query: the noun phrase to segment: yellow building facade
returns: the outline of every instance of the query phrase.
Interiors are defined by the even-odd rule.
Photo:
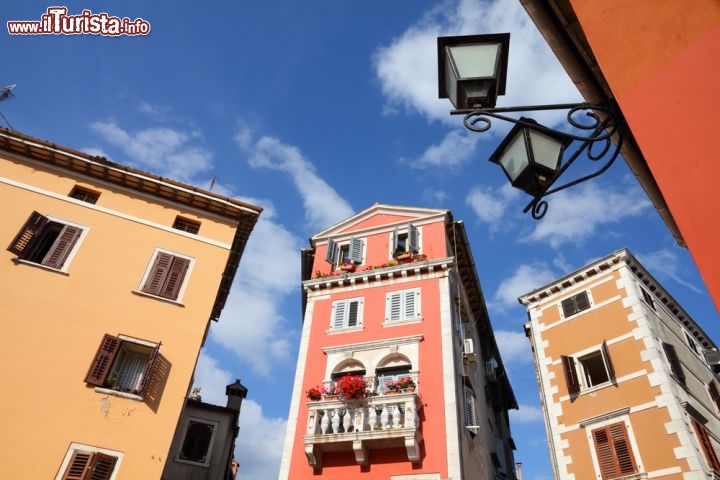
[[[720,355],[714,343],[693,320],[627,250],[623,249],[521,297],[520,301],[527,306],[530,320],[525,327],[533,350],[551,457],[557,479],[698,479],[720,478],[720,386],[717,375],[720,370]]]
[[[3,390],[0,417],[4,434],[0,440],[0,463],[7,478],[123,480],[160,478],[184,401],[190,387],[197,358],[211,320],[217,320],[225,302],[243,250],[261,209],[244,203],[7,130],[0,130],[0,201],[3,206],[0,240],[8,246],[0,253],[0,336],[4,341],[0,356],[0,384]]]

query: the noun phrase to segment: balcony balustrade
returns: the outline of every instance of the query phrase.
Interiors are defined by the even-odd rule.
[[[364,466],[368,464],[368,451],[374,449],[405,447],[409,462],[416,463],[420,461],[420,450],[419,446],[422,442],[419,411],[422,405],[417,394],[413,392],[371,397],[362,400],[344,401],[339,400],[308,402],[309,412],[307,430],[304,439],[305,451],[309,464],[315,468],[322,468],[322,457],[325,452],[346,451],[353,451],[357,463]]]

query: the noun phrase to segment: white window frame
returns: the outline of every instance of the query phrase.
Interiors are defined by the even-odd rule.
[[[363,313],[364,297],[355,297],[357,298],[352,298],[334,301],[332,305],[329,331],[333,332],[358,330],[363,328]],[[357,317],[356,324],[351,326],[349,324],[350,306],[352,302],[357,302]],[[336,320],[337,310],[342,305],[343,310],[342,313],[342,326],[336,326]]]
[[[88,226],[80,224],[56,217],[49,215],[44,215],[50,224],[50,222],[76,228],[80,230],[80,234],[66,257],[60,269],[56,268],[18,257],[16,262],[34,266],[56,272],[67,273],[69,266],[90,229]]]
[[[168,302],[182,305],[182,301],[193,269],[194,268],[195,258],[184,254],[179,253],[156,246],[147,264],[144,272],[133,293]],[[148,293],[142,290],[143,288],[151,272],[152,272],[155,261],[159,253],[163,253],[188,260],[189,264],[176,299],[172,299]]]
[[[685,342],[689,349],[699,358],[705,363],[705,360],[703,356],[701,346],[697,343],[695,339],[687,330],[683,329],[684,336],[685,338]]]
[[[69,446],[54,480],[60,480],[64,477],[72,457],[75,451],[82,451],[96,453],[101,453],[107,455],[113,456],[117,458],[114,468],[109,480],[115,480],[116,477],[121,465],[123,457],[123,453],[122,452],[96,447],[74,442],[72,442]]]
[[[353,253],[351,244],[357,241],[357,245],[361,245],[359,255],[354,258],[355,265],[363,265],[366,261],[367,242],[365,238],[356,237],[352,237],[346,241],[336,241],[332,239],[328,240],[326,259],[335,269],[340,267],[342,260],[342,249],[347,248],[349,257],[352,261],[352,255]],[[332,261],[327,257],[330,257],[332,248],[336,251],[332,255]]]
[[[612,360],[608,358],[609,355],[601,344],[571,355],[574,361],[575,372],[580,385],[580,389],[579,394],[599,389],[612,384],[615,378],[613,369],[610,368]],[[588,373],[582,362],[582,358],[586,358],[594,354],[599,354],[602,359],[605,372],[608,378],[606,381],[590,386],[587,378]]]
[[[155,343],[121,334],[116,335],[116,337],[121,340],[120,349],[125,348],[125,344],[138,345],[142,347],[150,349],[150,353],[144,365],[143,370],[151,358],[152,351],[159,347],[161,343]],[[147,394],[147,390],[141,395],[139,394],[123,391],[103,386],[96,386],[95,391],[99,393],[103,393],[139,401],[143,401]],[[113,362],[107,376],[110,377],[117,369],[119,359],[116,357]],[[157,363],[150,372],[150,378],[148,381],[152,380],[152,376],[156,373]],[[144,378],[140,376],[138,380],[141,384]]]
[[[417,253],[421,254],[423,250],[422,247],[423,242],[422,241],[422,227],[416,225],[409,221],[404,227],[397,227],[389,233],[388,248],[388,258],[393,259],[395,254],[394,249],[394,238],[395,234],[400,235],[404,234],[409,237],[409,229],[408,225],[412,225],[415,229],[417,233]],[[407,240],[405,252],[409,252],[410,243],[409,238]]]
[[[641,458],[640,453],[628,415],[623,415],[619,416],[612,416],[601,421],[584,424],[583,426],[586,430],[586,435],[594,469],[596,473],[596,478],[602,478],[602,473],[596,452],[595,443],[592,433],[595,430],[616,423],[624,423],[625,425],[629,443],[639,472],[631,475],[638,475],[644,472],[644,463]]]
[[[387,326],[422,321],[421,310],[421,296],[420,287],[416,288],[387,292],[386,297],[385,321],[383,325]],[[392,298],[399,295],[399,304],[400,317],[396,319],[391,318],[392,304]],[[414,310],[410,316],[406,316],[408,308],[407,302],[409,296],[414,296]]]
[[[219,423],[208,419],[190,416],[188,416],[184,422],[182,433],[180,437],[180,441],[177,445],[177,452],[174,461],[181,463],[209,468],[213,454],[214,445],[217,435],[219,427]],[[207,454],[204,462],[199,462],[181,458],[182,448],[186,437],[190,422],[201,423],[213,426],[213,430],[207,451]]]

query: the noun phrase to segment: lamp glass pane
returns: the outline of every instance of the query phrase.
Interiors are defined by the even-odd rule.
[[[507,147],[500,157],[498,161],[504,169],[512,182],[514,182],[517,178],[529,164],[527,152],[523,136],[522,131],[519,131],[508,145]]]
[[[449,46],[448,50],[454,61],[460,78],[491,77],[495,76],[495,68],[500,49],[500,43],[494,43],[492,44],[476,44]]]
[[[557,170],[559,163],[561,150],[563,147],[563,143],[559,140],[544,134],[533,130],[529,130],[530,138],[533,152],[534,162],[554,171]]]

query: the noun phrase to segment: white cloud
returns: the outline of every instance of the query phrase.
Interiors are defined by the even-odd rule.
[[[481,136],[460,130],[453,130],[448,132],[440,144],[429,146],[421,156],[415,159],[401,158],[400,162],[409,166],[415,169],[424,169],[430,167],[442,167],[451,168],[458,167],[464,163],[474,158],[475,154],[475,148]]]
[[[518,305],[518,297],[548,283],[556,278],[556,276],[549,267],[542,263],[524,264],[519,266],[515,271],[511,277],[502,280],[493,298],[493,306],[501,308]]]
[[[373,66],[388,104],[384,107],[384,111],[395,111],[400,108],[406,111],[417,111],[429,119],[452,123],[448,114],[451,107],[449,102],[437,100],[437,57],[436,37],[443,35],[473,34],[511,32],[507,87],[505,96],[498,99],[498,105],[529,105],[543,103],[558,103],[579,100],[579,94],[525,11],[517,0],[460,0],[446,2],[426,14],[423,18],[386,46],[381,47],[373,54]],[[544,122],[561,117],[555,113],[537,114],[537,119]]]
[[[505,184],[499,188],[495,189],[488,186],[477,186],[471,189],[466,198],[466,203],[474,212],[477,216],[479,221],[487,223],[492,231],[496,231],[498,229],[505,218],[505,212],[512,202],[520,196],[520,192],[509,184]]]
[[[251,130],[242,122],[235,134],[235,139],[239,147],[248,152],[249,156],[248,162],[251,167],[258,169],[264,168],[283,172],[289,174],[303,201],[306,217],[311,228],[316,229],[324,229],[350,216],[354,213],[348,202],[341,196],[317,174],[315,167],[310,161],[305,158],[297,147],[285,144],[276,138],[264,136],[253,143]]]
[[[132,133],[121,128],[114,122],[96,122],[90,125],[104,140],[118,148],[129,157],[127,163],[159,175],[186,182],[190,182],[195,175],[208,170],[212,168],[212,156],[209,151],[191,144],[189,140],[197,138],[197,132],[185,132],[166,127],[149,128]]]
[[[681,263],[677,250],[666,249],[662,249],[657,251],[645,254],[638,254],[638,258],[645,268],[654,276],[668,278],[698,294],[704,295],[706,293],[701,289],[682,278]]]
[[[262,407],[250,398],[246,398],[242,404],[240,418],[240,430],[236,443],[236,458],[240,464],[239,477],[244,478],[277,478],[285,431],[287,423],[284,418],[269,418],[264,415]],[[226,405],[225,386],[235,381],[231,373],[218,367],[216,360],[209,356],[206,352],[202,352],[199,358],[195,374],[195,386],[202,386],[201,394],[203,402],[219,405]]]
[[[528,362],[532,360],[530,345],[529,341],[522,331],[503,330],[495,330],[494,334],[504,363],[521,363]]]
[[[630,218],[640,216],[651,210],[651,204],[645,195],[637,185],[628,186],[626,183],[619,186],[607,183],[600,188],[597,183],[590,182],[561,192],[547,198],[549,207],[546,216],[535,224],[535,228],[523,241],[529,242],[544,241],[556,248],[565,243],[580,243],[595,234],[600,226],[606,226]]]
[[[509,413],[512,423],[524,423],[543,422],[543,414],[541,408],[532,405],[520,404],[518,410],[510,410]]]
[[[423,201],[432,205],[444,205],[451,196],[445,191],[440,189],[430,188],[426,188],[422,193],[422,197]]]

